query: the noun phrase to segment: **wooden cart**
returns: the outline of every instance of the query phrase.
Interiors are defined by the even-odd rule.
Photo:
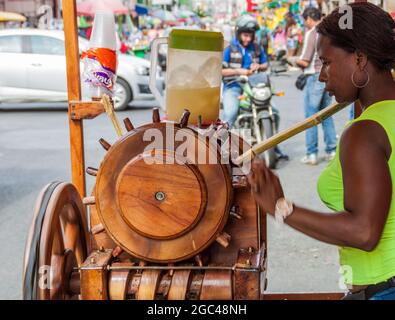
[[[154,129],[166,136],[166,123],[161,121],[157,109],[153,110],[152,122],[136,129],[128,118],[124,120],[126,131],[113,145],[103,139],[98,142],[107,152],[98,169],[85,167],[83,121],[93,119],[106,109],[101,101],[82,102],[81,95],[76,10],[76,0],[63,1],[63,11],[66,46],[72,183],[54,182],[47,185],[39,195],[25,250],[23,285],[23,295],[25,299],[157,299],[180,300],[211,299],[340,299],[342,293],[302,294],[266,294],[267,249],[266,226],[266,214],[262,213],[252,197],[244,175],[234,173],[234,165],[221,163],[206,165],[193,164],[188,159],[182,158],[174,151],[181,142],[174,142],[174,149],[163,148],[162,155],[177,161],[173,164],[147,164],[144,159],[148,142],[143,139],[148,130]],[[173,125],[176,132],[184,130],[190,139],[206,150],[206,141],[199,138],[197,127],[187,125],[189,113],[185,112],[179,123]],[[85,173],[96,176],[96,182],[92,191],[86,195]],[[219,146],[211,152],[218,156]],[[223,126],[219,123],[211,127]]]

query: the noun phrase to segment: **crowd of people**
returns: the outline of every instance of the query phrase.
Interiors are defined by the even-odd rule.
[[[179,12],[188,12],[187,16],[182,17],[179,15],[169,13],[173,20],[165,16],[161,19],[152,14],[137,16],[132,14],[128,15],[120,15],[116,17],[120,42],[130,47],[145,46],[149,51],[149,45],[154,38],[168,35],[171,29],[175,27],[180,28],[193,28],[214,31],[218,31],[223,32],[225,43],[229,44],[234,37],[237,19],[244,13],[223,14],[213,17],[208,15],[202,16],[198,16],[195,12],[184,10]],[[306,7],[318,7],[317,0],[304,0],[300,1],[279,2],[273,1],[276,5],[265,6],[262,10],[250,13],[258,23],[259,28],[256,32],[256,36],[255,41],[264,47],[265,51],[268,55],[272,55],[281,50],[286,50],[289,56],[294,56],[300,53],[303,41],[304,27],[304,23],[302,13]],[[93,22],[93,17],[89,16],[81,16],[79,19],[79,31],[81,36],[89,39]]]
[[[168,36],[172,28],[192,28],[204,30],[219,31],[223,33],[225,44],[222,75],[224,79],[222,94],[223,110],[223,118],[232,128],[239,111],[239,102],[238,98],[242,92],[241,86],[234,82],[228,84],[225,78],[235,76],[250,75],[256,72],[265,72],[270,66],[270,61],[279,56],[286,56],[289,70],[302,70],[304,76],[303,101],[305,116],[309,117],[331,104],[332,98],[329,93],[325,91],[325,84],[319,81],[320,71],[323,65],[317,54],[317,34],[316,27],[320,22],[324,15],[321,7],[322,1],[310,0],[302,1],[290,1],[265,8],[256,12],[229,17],[222,16],[215,19],[208,17],[203,18],[192,15],[186,18],[170,22],[147,16],[142,19],[131,16],[117,17],[120,43],[119,48],[121,52],[145,56],[149,54],[150,44],[157,37]],[[305,155],[300,159],[303,164],[314,165],[318,164],[318,128],[314,127],[306,131],[306,138]],[[334,158],[337,142],[337,137],[333,119],[330,117],[324,121],[322,126],[323,130],[325,147],[325,160],[329,161]],[[80,34],[88,39],[92,24],[92,19],[86,18],[80,18]]]
[[[395,68],[395,21],[388,12],[371,3],[352,3],[353,27],[351,31],[339,26],[342,15],[338,9],[324,17],[317,0],[305,0],[251,14],[245,14],[230,20],[205,21],[188,19],[178,26],[222,31],[226,42],[223,58],[223,119],[232,127],[238,114],[241,89],[235,82],[226,82],[227,77],[249,76],[256,72],[266,72],[279,52],[285,52],[287,65],[303,70],[302,76],[298,78],[298,88],[303,90],[303,103],[305,116],[309,117],[328,106],[334,97],[338,103],[360,103],[362,114],[348,123],[338,144],[333,118],[329,117],[323,123],[326,160],[330,161],[319,177],[317,187],[321,200],[332,212],[323,212],[303,207],[303,203],[295,203],[286,197],[279,178],[266,166],[264,161],[258,157],[253,160],[248,179],[252,194],[262,212],[274,216],[277,222],[283,223],[315,239],[339,247],[340,264],[345,276],[348,292],[344,300],[395,300],[395,130],[395,84],[392,72]],[[156,25],[136,26],[129,18],[119,21],[119,33],[121,42],[146,39],[147,43],[159,36],[165,35],[172,26],[163,22]],[[314,127],[306,130],[305,154],[301,160],[303,164],[314,165],[318,164],[318,128]],[[80,34],[89,38],[90,21],[85,21],[87,25],[80,28]]]
[[[305,81],[303,91],[305,116],[309,117],[331,104],[333,98],[325,90],[325,84],[319,81],[319,76],[322,65],[316,50],[316,44],[317,34],[316,27],[320,22],[323,16],[318,7],[312,1],[301,14],[288,11],[283,7],[266,14],[264,19],[259,19],[251,15],[245,15],[236,20],[235,33],[224,52],[224,68],[222,72],[224,79],[223,98],[224,114],[223,119],[232,127],[238,114],[239,103],[238,98],[243,90],[235,83],[228,84],[226,78],[234,76],[250,75],[257,71],[266,71],[270,65],[270,60],[275,58],[281,51],[286,55],[288,64],[294,68],[299,68],[303,70]],[[301,160],[302,164],[314,165],[318,164],[318,130],[316,126],[306,131],[306,151]],[[325,158],[328,162],[334,158],[337,142],[334,120],[330,117],[323,122],[323,126],[325,146]],[[273,17],[278,17],[277,25],[273,25]]]

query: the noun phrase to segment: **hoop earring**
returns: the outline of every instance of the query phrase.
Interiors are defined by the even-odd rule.
[[[365,84],[363,85],[357,85],[354,79],[354,78],[356,71],[354,71],[351,77],[351,79],[352,83],[355,87],[360,89],[365,87],[369,84],[370,80],[370,76],[368,72],[369,71],[363,70],[367,75],[367,80]]]

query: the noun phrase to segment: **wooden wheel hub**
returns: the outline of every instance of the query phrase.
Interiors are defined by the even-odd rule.
[[[218,236],[226,224],[232,199],[232,183],[228,166],[221,164],[201,164],[195,159],[219,159],[219,148],[210,148],[209,141],[199,136],[196,131],[189,128],[173,127],[174,136],[168,137],[167,123],[154,123],[133,130],[126,134],[109,149],[98,170],[95,191],[95,206],[101,223],[112,240],[128,253],[143,260],[164,263],[180,261],[193,257],[211,244]],[[166,141],[173,140],[172,146],[152,147],[151,133]],[[192,154],[179,152],[184,146],[186,150],[195,150]],[[181,134],[186,139],[179,141],[173,138]]]
[[[207,190],[201,174],[195,166],[187,163],[173,152],[156,152],[155,163],[151,163],[152,159],[150,155],[136,157],[129,162],[120,173],[117,183],[117,199],[120,212],[127,224],[137,232],[147,237],[155,239],[169,239],[177,237],[185,233],[195,226],[204,212],[207,200]],[[188,201],[188,206],[184,205]]]

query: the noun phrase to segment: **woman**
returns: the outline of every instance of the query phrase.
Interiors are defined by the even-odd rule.
[[[297,52],[298,48],[299,30],[295,18],[291,16],[288,16],[286,20],[286,29],[285,27],[287,38],[287,50],[288,48],[287,55],[290,57],[295,56]]]
[[[317,28],[319,34],[318,45],[318,53],[323,64],[319,79],[326,84],[326,90],[340,102],[353,102],[359,99],[364,111],[359,118],[349,123],[342,136],[338,146],[335,158],[322,173],[318,182],[318,191],[322,201],[337,214],[322,213],[300,207],[285,199],[279,179],[258,160],[253,162],[249,180],[255,197],[261,208],[292,227],[318,240],[339,246],[340,264],[347,270],[349,291],[344,299],[378,299],[395,300],[395,200],[395,139],[395,85],[390,71],[395,65],[395,23],[391,16],[375,5],[367,3],[355,3],[351,5],[353,16],[353,29],[341,29],[339,22],[342,16],[337,9],[323,20]]]
[[[273,48],[275,52],[280,52],[278,51],[283,50],[287,51],[286,34],[284,26],[284,23],[282,22],[274,29],[273,34]]]

